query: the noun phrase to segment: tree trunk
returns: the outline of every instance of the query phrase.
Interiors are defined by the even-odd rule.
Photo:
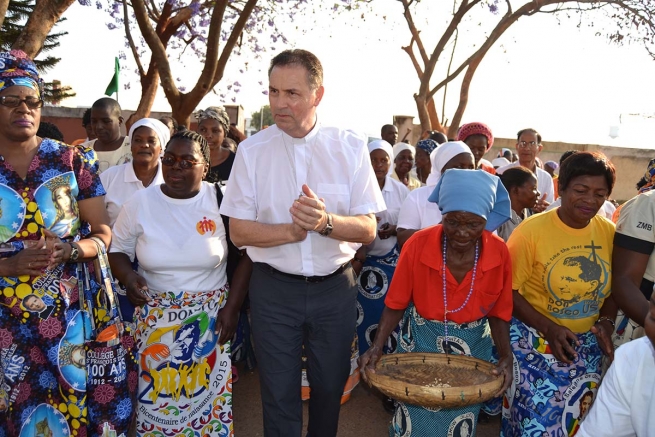
[[[36,2],[34,9],[21,33],[13,45],[12,49],[19,49],[25,52],[29,57],[33,59],[38,55],[41,50],[46,37],[64,12],[68,9],[75,0],[41,0]]]
[[[126,123],[126,128],[128,131],[133,123],[143,118],[149,117],[158,90],[159,80],[159,74],[154,62],[150,64],[147,75],[141,80],[141,87],[142,91],[141,98],[135,113],[131,114]]]
[[[466,71],[460,89],[460,94],[459,103],[449,128],[449,137],[455,138],[456,133],[459,128],[462,118],[468,103],[470,86],[474,75],[478,67],[486,54],[486,51],[480,53],[475,57],[474,57]]]
[[[433,96],[428,101],[427,107],[429,115],[431,127],[431,130],[435,130],[440,132],[445,133],[445,129],[440,120],[439,119],[436,109],[436,107]]]
[[[6,15],[9,3],[9,0],[0,0],[0,27],[2,27],[5,16]]]
[[[188,128],[190,127],[191,115],[195,106],[190,110],[188,110],[182,101],[182,96],[177,98],[168,98],[169,103],[171,104],[172,112],[172,116],[177,122],[181,126],[185,126]]]
[[[423,96],[415,93],[414,98],[416,102],[421,128],[421,133],[427,130],[431,130],[432,129],[431,125],[429,112],[427,104]]]

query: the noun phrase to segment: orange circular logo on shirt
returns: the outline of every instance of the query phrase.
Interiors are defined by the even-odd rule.
[[[197,232],[201,235],[203,235],[206,233],[211,232],[212,237],[216,230],[216,225],[214,221],[205,217],[203,217],[203,219],[197,223],[196,228]]]

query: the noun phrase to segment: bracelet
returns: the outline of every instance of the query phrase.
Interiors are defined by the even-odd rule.
[[[364,259],[362,259],[355,257],[354,256],[352,260],[355,261],[360,262],[358,263],[364,264],[366,260]]]
[[[605,316],[601,316],[603,317],[599,317],[599,319],[594,323],[597,324],[598,324],[604,321],[609,321],[613,328],[615,328],[615,322],[612,318]]]

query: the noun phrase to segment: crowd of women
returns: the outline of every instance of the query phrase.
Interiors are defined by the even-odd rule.
[[[38,136],[43,85],[32,61],[21,52],[0,53],[0,244],[2,295],[0,299],[0,436],[167,435],[220,436],[233,434],[231,345],[248,289],[253,264],[247,254],[230,243],[228,222],[218,212],[236,152],[223,142],[233,127],[223,108],[211,107],[196,113],[197,133],[146,118],[133,122],[126,137],[119,134],[123,121],[115,101],[102,98],[91,107],[88,122],[96,139],[74,146]],[[424,139],[413,145],[376,140],[368,144],[370,163],[387,208],[376,215],[379,230],[373,243],[361,246],[351,262],[358,278],[358,318],[353,351],[364,377],[385,353],[430,352],[468,355],[496,363],[495,375],[505,379],[495,402],[456,409],[429,409],[402,402],[386,402],[393,409],[390,436],[474,436],[481,407],[490,414],[502,414],[502,436],[647,435],[645,422],[649,408],[650,396],[609,414],[624,386],[627,352],[614,355],[615,347],[652,349],[654,312],[651,297],[655,272],[653,221],[655,217],[655,165],[652,161],[636,195],[613,215],[618,227],[604,216],[604,208],[615,184],[615,167],[602,153],[572,152],[557,165],[557,207],[549,207],[541,172],[512,163],[511,151],[501,168],[483,158],[493,144],[492,130],[480,122],[462,126],[457,141]],[[123,344],[134,353],[137,369],[119,368],[100,387],[91,389],[88,344],[113,310],[133,326],[134,344]],[[542,141],[535,129],[519,131],[516,151],[535,154]],[[103,283],[98,262],[106,250],[116,284]],[[642,378],[655,369],[651,354],[643,353]],[[103,288],[118,291],[119,309],[101,295]],[[125,381],[131,392],[114,390],[112,381]]]

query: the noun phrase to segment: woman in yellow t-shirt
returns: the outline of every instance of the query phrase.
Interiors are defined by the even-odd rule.
[[[601,153],[580,152],[564,160],[559,173],[559,192],[562,200],[561,207],[527,218],[510,236],[508,243],[513,269],[514,308],[510,334],[515,362],[513,383],[504,400],[501,436],[532,436],[537,431],[551,435],[574,435],[584,415],[580,411],[581,401],[595,395],[600,382],[602,354],[613,357],[611,338],[617,310],[611,295],[611,258],[615,224],[596,214],[610,194],[615,182],[615,168]]]

